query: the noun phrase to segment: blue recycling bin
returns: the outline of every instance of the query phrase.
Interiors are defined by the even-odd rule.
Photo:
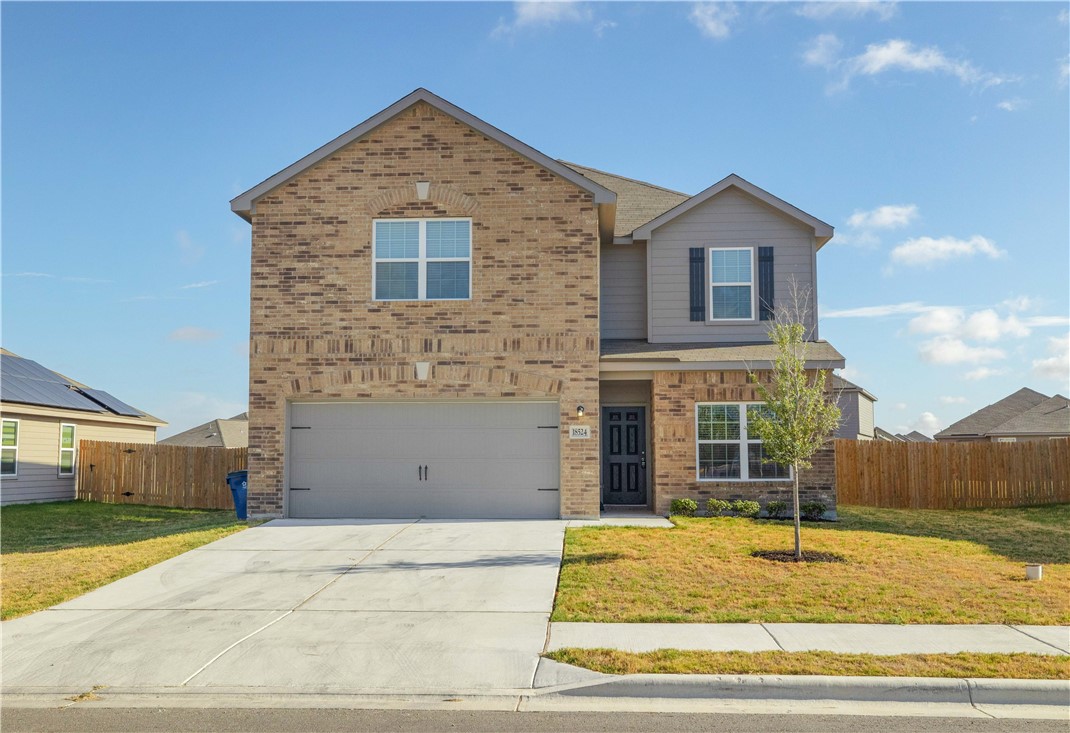
[[[248,470],[234,471],[227,474],[227,482],[231,491],[236,513],[238,519],[247,520],[247,490]]]

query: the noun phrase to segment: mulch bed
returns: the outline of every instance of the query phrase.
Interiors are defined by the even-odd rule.
[[[827,552],[803,551],[803,557],[801,561],[796,559],[795,555],[793,550],[771,550],[769,551],[755,551],[750,554],[754,557],[777,562],[816,562],[839,563],[846,563],[847,559],[841,555]]]

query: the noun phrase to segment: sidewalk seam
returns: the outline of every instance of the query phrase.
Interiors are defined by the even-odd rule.
[[[766,625],[764,622],[759,624],[774,642],[781,651],[787,651],[772,632]]]
[[[1025,636],[1057,650],[1063,655],[1067,654],[1067,651],[1043,639],[1037,637],[1024,631],[1016,626],[1008,624],[1005,626]]]

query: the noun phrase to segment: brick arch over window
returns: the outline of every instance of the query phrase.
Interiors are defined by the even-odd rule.
[[[302,376],[287,382],[287,397],[302,396],[328,396],[334,394],[352,396],[354,392],[361,392],[361,385],[368,385],[376,397],[383,397],[383,387],[392,386],[397,389],[397,396],[401,397],[412,392],[424,397],[435,396],[459,396],[482,392],[487,396],[495,396],[506,392],[520,396],[559,396],[562,391],[562,380],[522,371],[503,368],[457,365],[432,365],[427,380],[416,380],[415,365],[411,364],[370,366]],[[426,391],[421,386],[430,386],[432,390]]]
[[[471,215],[479,209],[479,203],[475,198],[453,187],[442,184],[431,183],[427,197],[422,200],[441,204],[445,208],[452,210],[459,209]],[[390,209],[419,200],[416,190],[415,183],[409,185],[393,188],[382,192],[368,201],[366,209],[369,214],[374,216]]]

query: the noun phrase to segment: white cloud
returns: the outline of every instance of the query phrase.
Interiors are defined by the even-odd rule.
[[[813,40],[802,58],[809,64],[834,70],[840,74],[840,80],[827,90],[833,92],[845,90],[854,78],[861,76],[874,77],[892,71],[911,73],[937,73],[952,76],[964,84],[985,88],[1016,81],[1015,77],[998,75],[982,70],[968,60],[949,58],[938,47],[920,47],[907,40],[891,39],[881,43],[869,44],[863,52],[854,56],[840,57],[838,53],[832,53],[838,40],[832,34],[824,34]]]
[[[986,367],[980,367],[964,373],[964,379],[972,381],[976,381],[1006,374],[1008,371],[1007,369]]]
[[[928,306],[918,300],[895,304],[891,304],[824,311],[820,312],[820,318],[867,318],[884,317],[896,315],[923,313],[933,310],[939,306]]]
[[[203,256],[205,252],[205,248],[194,241],[186,230],[181,230],[176,233],[176,238],[179,250],[181,263],[184,265],[189,265],[196,264]]]
[[[1064,7],[1059,13],[1056,18],[1058,22],[1064,25],[1070,23],[1070,12]]]
[[[899,265],[928,267],[938,263],[982,254],[992,259],[997,259],[1005,255],[1006,251],[998,249],[993,241],[979,235],[975,235],[966,240],[950,236],[938,238],[926,237],[912,238],[900,244],[893,249],[890,256],[892,262]]]
[[[1022,322],[1026,327],[1033,328],[1062,326],[1066,326],[1070,325],[1070,317],[1064,316],[1033,316],[1025,318]]]
[[[1012,312],[1020,312],[1030,310],[1036,307],[1038,303],[1036,299],[1023,295],[1012,298],[1003,300],[1000,304]]]
[[[49,273],[30,271],[24,271],[26,272],[6,273],[5,276],[23,278],[54,278],[55,276]]]
[[[856,211],[848,218],[847,225],[853,228],[876,229],[894,229],[906,226],[913,222],[918,217],[918,207],[914,204],[907,204],[903,205],[883,205],[869,211]]]
[[[610,30],[617,27],[618,24],[614,21],[606,20],[599,20],[594,26],[594,32],[597,37],[601,38],[607,30]]]
[[[923,362],[942,365],[965,364],[981,364],[1005,358],[1006,354],[1003,350],[992,347],[970,346],[960,339],[951,336],[941,335],[920,344],[918,349],[919,355]]]
[[[908,407],[907,403],[903,402],[897,402],[892,406],[897,410],[904,410]]]
[[[562,23],[586,22],[591,20],[593,15],[589,7],[573,0],[543,0],[545,1],[513,2],[514,15],[511,21],[501,19],[490,35],[497,38],[512,35],[519,31],[550,27]]]
[[[958,307],[934,307],[910,320],[908,327],[910,333],[943,334],[956,332],[962,325],[965,319],[964,309]]]
[[[185,326],[176,329],[167,336],[169,341],[200,342],[214,340],[221,335],[217,332],[193,326]]]
[[[853,382],[861,379],[864,375],[863,371],[851,366],[847,366],[837,371],[838,375],[842,378]]]
[[[688,17],[692,24],[696,26],[704,36],[716,40],[723,40],[731,36],[731,25],[739,15],[739,11],[735,4],[730,2],[708,2],[694,4]]]
[[[975,340],[992,342],[1000,340],[1004,337],[1023,338],[1031,334],[1031,329],[1028,327],[1013,314],[1002,318],[994,309],[985,309],[971,314],[963,326],[963,336]]]
[[[1070,78],[1070,56],[1059,60],[1058,82],[1060,86],[1066,86]]]
[[[1033,372],[1036,376],[1059,380],[1062,385],[1067,385],[1070,378],[1070,335],[1063,337],[1052,337],[1048,339],[1047,350],[1051,356],[1043,359],[1032,360],[1032,366]]]
[[[826,2],[805,2],[796,11],[797,15],[814,20],[825,20],[835,17],[850,19],[857,19],[872,15],[883,22],[893,18],[897,11],[897,2],[891,1],[882,2],[875,0],[858,0],[850,2],[839,2],[830,0]]]
[[[968,399],[964,397],[958,396],[941,396],[939,399],[941,403],[946,404],[964,404],[968,403]]]
[[[202,281],[196,282],[181,286],[180,289],[196,289],[208,287],[218,284],[220,282],[217,280],[212,280],[208,281]]]
[[[996,105],[998,109],[1009,112],[1014,112],[1024,107],[1026,103],[1025,100],[1018,98],[1014,98],[1001,101]]]
[[[931,437],[938,432],[944,427],[943,421],[931,412],[925,411],[907,425],[904,432],[917,431]]]

